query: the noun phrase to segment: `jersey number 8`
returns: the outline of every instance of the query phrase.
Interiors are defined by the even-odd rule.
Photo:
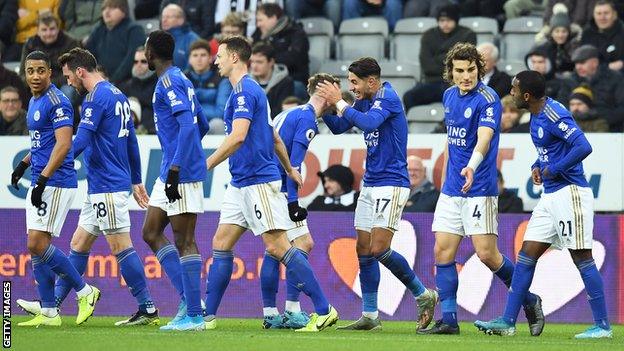
[[[118,134],[118,138],[126,137],[130,134],[127,128],[127,125],[130,120],[131,116],[131,112],[129,104],[126,100],[123,104],[123,106],[121,101],[117,101],[115,108],[115,115],[120,117],[120,129]]]

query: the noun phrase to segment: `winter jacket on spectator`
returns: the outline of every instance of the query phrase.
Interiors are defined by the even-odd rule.
[[[167,31],[173,36],[175,41],[175,45],[173,57],[173,64],[179,68],[183,71],[187,69],[188,65],[188,61],[190,52],[190,47],[192,43],[199,39],[199,35],[191,30],[190,24],[184,24],[184,25],[177,27],[172,28]]]
[[[336,211],[351,212],[355,210],[360,192],[351,190],[351,191],[342,195],[335,197],[320,195],[318,196],[308,205],[307,210],[310,211]]]
[[[289,76],[289,72],[285,65],[281,64],[275,64],[273,70],[271,77],[267,84],[260,84],[267,95],[271,111],[271,117],[274,117],[281,112],[281,103],[286,97],[294,95],[294,80]]]
[[[582,32],[581,41],[580,45],[589,44],[595,46],[600,53],[601,57],[600,56],[601,63],[608,63],[620,60],[624,60],[624,24],[621,20],[617,20],[611,28],[601,33],[592,19]]]
[[[156,134],[153,118],[152,98],[158,77],[152,70],[151,74],[146,78],[133,77],[118,85],[118,88],[128,97],[135,97],[138,99],[141,106],[141,126],[143,126],[149,134]]]
[[[123,81],[130,77],[136,48],[144,44],[146,37],[143,28],[129,18],[125,18],[116,26],[109,31],[105,24],[101,21],[93,30],[86,44],[86,48],[93,53],[98,61],[104,68],[111,82],[118,83]]]
[[[494,67],[494,72],[487,84],[490,87],[497,93],[500,98],[504,97],[504,96],[508,95],[511,90],[511,84],[512,78],[505,72],[501,71],[496,67]]]
[[[434,212],[437,202],[440,193],[430,181],[426,181],[425,183],[410,192],[410,196],[405,205],[404,212]]]
[[[210,39],[215,32],[215,15],[217,0],[162,0],[159,13],[162,13],[162,9],[170,3],[177,4],[184,9],[186,17],[186,23],[190,24],[192,30],[204,39]]]
[[[593,93],[594,99],[594,108],[599,116],[607,120],[611,132],[620,132],[623,130],[624,114],[624,78],[620,73],[610,70],[606,65],[600,65],[596,73],[592,78],[588,80],[579,76],[575,71],[571,77],[578,85],[582,83],[587,83]]]
[[[17,0],[0,0],[0,52],[13,43],[13,37],[15,33],[16,24],[18,17],[17,8],[18,10]]]
[[[46,53],[50,57],[52,72],[52,82],[58,87],[68,84],[62,73],[62,67],[59,66],[58,61],[59,57],[73,48],[82,46],[78,41],[61,30],[56,41],[49,45],[45,44],[38,35],[36,35],[28,39],[23,48],[21,59],[20,72],[21,77],[25,75],[25,58],[30,53],[38,50]]]
[[[541,50],[547,54],[550,61],[554,66],[554,74],[561,74],[566,72],[570,72],[574,70],[574,64],[571,59],[571,54],[579,45],[579,40],[571,35],[567,42],[562,45],[557,44],[550,36],[547,37],[547,41],[541,44]]]
[[[282,16],[278,21],[275,27],[268,33],[266,37],[262,37],[260,30],[258,29],[253,33],[252,38],[254,43],[262,40],[269,41],[275,50],[275,62],[286,65],[291,77],[296,80],[306,84],[309,76],[309,58],[308,54],[309,48],[309,42],[307,36],[301,24],[290,20],[287,16]]]
[[[428,29],[423,35],[421,39],[421,49],[419,57],[424,82],[439,82],[443,80],[444,62],[446,54],[452,46],[459,42],[468,42],[476,45],[476,34],[470,29],[458,24],[453,31],[447,34],[443,33],[438,26]]]
[[[27,39],[37,33],[37,21],[40,11],[44,10],[49,11],[58,17],[59,17],[59,9],[61,0],[40,0],[36,1],[28,0],[20,0],[18,3],[18,7],[29,11],[25,16],[18,18],[16,25],[16,31],[15,42],[21,44],[25,43]]]
[[[92,30],[98,23],[102,15],[102,6],[103,0],[64,0],[61,6],[61,16],[65,22],[65,30],[73,37],[81,41],[90,34]]]
[[[568,99],[573,89],[578,85],[573,80],[566,78],[557,78],[555,75],[554,66],[545,47],[538,45],[533,47],[525,57],[525,62],[528,69],[533,71],[529,58],[534,55],[538,55],[546,58],[548,62],[548,71],[544,75],[546,86],[545,95],[550,97],[558,101],[567,106]]]
[[[211,69],[201,74],[197,73],[190,68],[184,73],[194,85],[195,94],[201,104],[203,112],[208,120],[216,118],[223,118],[224,109],[232,89],[231,84],[228,79],[224,78],[219,75],[217,67],[213,66]]]
[[[135,19],[150,19],[159,17],[159,10],[161,2],[160,0],[136,0],[134,10]]]

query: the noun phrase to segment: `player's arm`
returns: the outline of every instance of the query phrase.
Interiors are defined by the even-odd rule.
[[[197,116],[198,126],[200,134],[200,139],[204,137],[210,129],[208,121],[204,112],[201,107],[202,106],[197,106],[198,110],[196,116]]]
[[[565,154],[565,156],[547,166],[542,173],[544,177],[550,178],[555,177],[564,172],[576,164],[583,161],[593,150],[585,135],[571,118],[563,118],[551,126],[550,131],[557,137],[565,142],[569,147],[569,152]]]
[[[252,120],[245,118],[235,118],[232,123],[232,132],[225,138],[223,142],[207,159],[206,163],[208,170],[212,170],[218,165],[225,160],[241,147],[245,140]]]
[[[73,150],[75,159],[91,144],[100,122],[103,117],[105,109],[92,101],[83,103],[81,111],[81,118],[74,142],[74,146]]]
[[[460,174],[466,178],[466,182],[462,187],[462,192],[467,193],[470,189],[474,180],[474,174],[489,150],[490,143],[494,134],[494,130],[492,128],[485,126],[480,126],[477,131],[477,142],[467,166],[461,170]]]
[[[17,190],[19,190],[18,183],[21,178],[30,165],[31,156],[30,151],[19,163],[15,168],[12,173],[11,176],[11,183],[13,187]]]
[[[341,118],[335,115],[324,115],[322,118],[325,123],[333,134],[338,135],[336,134],[341,134],[351,129],[354,126],[350,122],[343,118]]]
[[[42,170],[41,175],[49,179],[60,166],[61,166],[65,159],[72,146],[72,142],[73,128],[70,126],[62,126],[64,127],[57,128],[54,133],[56,141],[48,162],[45,168]]]
[[[129,121],[128,126],[128,138],[127,143],[130,168],[133,193],[133,196],[138,205],[142,208],[148,207],[149,197],[145,188],[142,182],[141,168],[140,151],[134,126],[132,121]]]
[[[274,145],[275,152],[281,164],[289,178],[293,179],[296,183],[298,187],[302,186],[302,180],[298,170],[294,168],[290,161],[290,159],[286,148],[278,133],[274,129],[273,133]]]

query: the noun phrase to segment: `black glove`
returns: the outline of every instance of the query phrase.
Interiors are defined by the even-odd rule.
[[[182,198],[178,190],[179,178],[179,171],[174,170],[170,169],[167,176],[165,187],[165,193],[170,203],[172,203]]]
[[[11,183],[16,190],[19,190],[18,183],[19,181],[22,177],[26,170],[29,166],[30,165],[22,161],[20,161],[20,162],[14,170],[12,174],[11,175]]]
[[[294,222],[304,221],[307,217],[308,213],[306,209],[299,206],[298,201],[295,201],[288,203],[289,215],[290,219]]]
[[[31,193],[31,202],[34,207],[39,208],[40,208],[43,203],[42,198],[43,193],[47,183],[48,179],[49,178],[42,175],[39,175],[38,179]]]

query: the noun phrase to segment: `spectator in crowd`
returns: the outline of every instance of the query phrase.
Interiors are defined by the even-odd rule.
[[[421,158],[413,155],[407,156],[407,165],[410,181],[410,194],[405,206],[404,212],[434,212],[440,192],[435,187],[427,178],[425,168]]]
[[[371,16],[382,16],[387,20],[390,30],[393,31],[395,25],[403,16],[403,0],[343,0],[342,11],[342,16],[343,20]]]
[[[133,96],[129,97],[128,96],[128,100],[135,130],[136,134],[144,135],[149,133],[142,123],[143,111],[142,113],[143,108],[141,104],[137,98]]]
[[[0,54],[4,53],[7,48],[12,45],[14,37],[16,25],[18,18],[18,9],[17,0],[0,0]]]
[[[102,7],[102,21],[92,31],[86,43],[86,47],[96,58],[99,64],[103,66],[109,77],[110,81],[116,84],[121,82],[130,77],[136,48],[144,44],[146,38],[143,28],[128,17],[129,10],[127,0],[104,0]]]
[[[80,47],[80,43],[60,29],[60,20],[52,14],[48,12],[40,16],[38,20],[37,34],[27,40],[23,48],[20,69],[20,74],[23,78],[25,74],[25,60],[27,55],[34,51],[41,51],[47,54],[50,58],[52,73],[51,80],[58,88],[67,87],[63,92],[70,92],[75,90],[68,86],[66,78],[62,75],[62,70],[58,63],[58,57],[75,47]]]
[[[22,103],[20,99],[19,92],[17,88],[10,86],[0,89],[0,135],[29,135],[26,118],[26,112],[22,107]]]
[[[296,107],[302,104],[301,100],[295,96],[288,96],[282,101],[281,110],[284,111],[288,110],[288,109]]]
[[[254,43],[261,41],[268,41],[273,47],[275,55],[275,62],[286,66],[290,75],[295,81],[299,82],[300,88],[304,90],[309,76],[309,58],[308,54],[309,48],[309,44],[307,36],[300,23],[294,22],[284,15],[282,8],[278,5],[273,3],[264,3],[258,7],[256,18],[257,28],[252,37]]]
[[[610,132],[620,132],[623,130],[624,112],[624,82],[620,73],[611,70],[605,65],[600,65],[599,60],[600,55],[597,49],[590,45],[583,45],[575,50],[572,56],[572,60],[575,64],[575,71],[571,77],[577,86],[586,83],[593,93],[594,98],[593,102],[598,115],[607,120]]]
[[[324,190],[324,194],[316,197],[307,208],[308,211],[354,211],[357,203],[359,192],[353,191],[354,175],[350,168],[337,164],[329,167],[323,172],[316,173],[321,179]]]
[[[521,123],[523,117],[527,112],[527,111],[519,109],[516,105],[511,95],[506,95],[501,99],[501,103],[503,108],[501,119],[501,133],[528,133],[530,130],[530,116],[525,123]]]
[[[193,32],[197,33],[201,38],[208,39],[212,37],[216,30],[215,21],[215,11],[218,0],[162,0],[161,7],[161,11],[170,4],[178,4],[183,10],[185,15],[186,21],[190,26]]]
[[[593,93],[589,87],[585,85],[581,85],[573,90],[569,102],[569,109],[580,128],[585,132],[609,132],[609,126],[606,120],[598,116],[596,111],[594,108]]]
[[[226,78],[220,76],[218,70],[217,66],[212,63],[209,44],[206,40],[200,39],[193,43],[190,48],[189,67],[185,73],[194,86],[196,96],[201,104],[203,112],[210,124],[210,133],[217,133],[222,134],[224,130],[223,117],[224,109],[232,89],[230,81]]]
[[[143,128],[147,133],[152,134],[156,133],[153,117],[152,99],[154,91],[158,78],[155,73],[148,68],[148,63],[145,54],[145,48],[142,45],[135,50],[133,65],[131,72],[132,77],[122,83],[117,87],[129,98],[133,97],[139,102],[141,109],[139,116]]]
[[[611,70],[620,71],[624,68],[624,24],[618,18],[616,9],[612,1],[598,0],[593,8],[593,19],[586,25],[581,36],[581,45],[587,44],[592,45],[598,49],[601,63],[606,63]]]
[[[238,12],[231,12],[226,15],[222,22],[220,24],[220,33],[216,34],[210,41],[211,56],[214,56],[218,49],[219,43],[218,45],[218,40],[226,36],[233,36],[238,35],[245,36],[246,24],[243,14]]]
[[[571,18],[571,22],[583,28],[592,18],[593,10],[597,0],[547,0],[543,16],[543,23],[550,23],[551,17],[554,15],[557,4],[563,4],[567,8]]]
[[[281,112],[281,106],[282,102],[285,98],[294,94],[294,84],[293,80],[289,75],[288,68],[283,64],[276,63],[276,56],[275,49],[268,43],[260,42],[253,45],[250,61],[250,70],[253,77],[265,91],[270,107],[272,118]]]
[[[8,47],[4,56],[7,61],[20,61],[23,46],[27,39],[31,37],[37,33],[37,20],[39,16],[48,13],[52,14],[55,16],[59,17],[59,8],[62,0],[40,0],[36,1],[28,0],[18,0],[18,13],[17,11],[18,18],[15,24],[15,36],[12,44]]]
[[[88,37],[95,26],[99,24],[102,17],[102,8],[103,0],[62,0],[62,17],[66,23],[64,28],[67,33],[78,40],[84,45],[86,42]]]
[[[500,170],[497,170],[499,196],[498,197],[498,213],[523,213],[523,200],[517,196],[517,193],[511,190],[504,187],[505,183],[502,174]]]
[[[30,90],[26,86],[24,82],[15,71],[6,68],[4,65],[0,64],[0,89],[5,87],[10,86],[14,87],[18,89],[21,101],[23,106],[28,106],[29,100],[31,96]],[[2,56],[0,53],[0,62],[2,62]]]
[[[332,21],[335,30],[338,30],[341,20],[341,0],[290,0],[285,2],[285,11],[291,19],[296,21],[302,18],[311,17],[318,17],[318,16],[327,18]]]
[[[508,0],[504,3],[503,7],[505,11],[506,17],[508,19],[529,15],[533,11],[538,11],[543,10],[543,0]]]
[[[500,97],[507,95],[511,90],[511,77],[505,72],[498,70],[497,65],[499,57],[499,50],[493,43],[483,43],[477,46],[477,49],[482,56],[485,62],[485,73],[482,79],[483,83],[492,88],[498,95]]]
[[[182,71],[187,70],[191,44],[200,38],[198,34],[193,31],[188,23],[186,23],[184,10],[179,5],[173,4],[169,4],[163,8],[161,18],[161,29],[167,31],[174,37],[175,43],[173,58],[173,65],[179,67]]]
[[[573,72],[574,66],[571,57],[572,51],[579,46],[579,39],[580,33],[573,33],[570,20],[567,13],[567,9],[563,8],[551,17],[547,35],[544,42],[540,44],[543,50],[548,56],[551,62],[554,66],[554,73],[559,76],[568,72]],[[558,11],[556,7],[555,11]]]
[[[437,17],[438,26],[427,30],[423,35],[421,39],[421,50],[419,54],[419,58],[423,77],[423,82],[416,84],[416,86],[405,93],[403,97],[406,111],[412,107],[442,101],[443,92],[449,87],[443,78],[445,56],[452,46],[459,42],[468,42],[476,45],[476,34],[468,28],[458,25],[459,17],[459,8],[455,5],[448,5],[440,8]]]
[[[567,78],[557,78],[554,71],[554,66],[550,59],[546,50],[542,45],[536,45],[530,49],[525,58],[525,62],[528,69],[539,72],[544,76],[546,83],[545,95],[550,97],[564,104],[566,103],[573,87],[577,85],[571,80]]]

